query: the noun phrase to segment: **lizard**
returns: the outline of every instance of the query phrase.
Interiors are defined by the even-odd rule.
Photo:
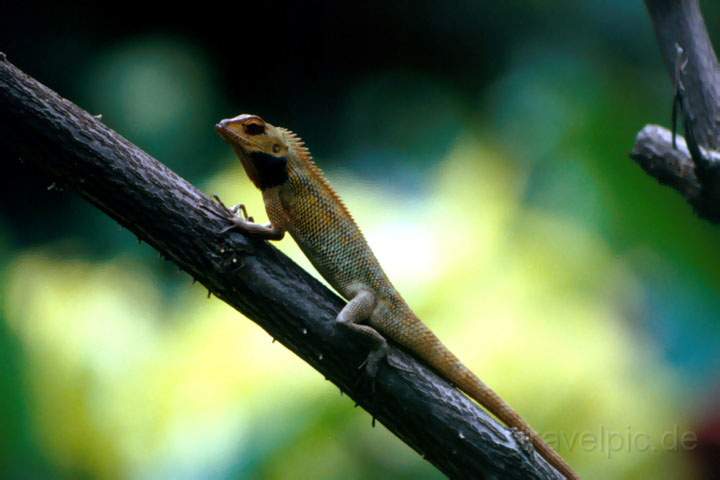
[[[287,231],[311,262],[330,285],[348,301],[336,317],[338,323],[369,338],[375,346],[363,364],[368,376],[374,378],[388,350],[387,337],[413,352],[450,382],[508,426],[524,434],[548,462],[569,479],[580,478],[567,463],[497,394],[464,365],[413,312],[386,275],[346,206],[315,162],[301,138],[290,130],[270,124],[257,115],[243,114],[219,122],[215,127],[220,135],[235,151],[252,183],[262,192],[264,204],[270,224],[255,224],[242,205],[231,210],[230,224],[223,232],[237,230],[251,237],[269,240],[281,240]]]

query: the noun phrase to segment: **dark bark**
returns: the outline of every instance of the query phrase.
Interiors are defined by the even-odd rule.
[[[637,135],[635,145],[630,155],[649,174],[654,177],[662,184],[670,186],[679,192],[692,204],[698,201],[702,188],[695,172],[695,165],[688,149],[684,138],[678,137],[674,148],[672,141],[672,131],[657,125],[647,125]]]
[[[64,99],[0,58],[0,141],[8,144],[25,160],[42,171],[63,188],[74,190],[206,286],[212,293],[250,318],[364,407],[374,417],[451,478],[557,479],[563,478],[526,443],[413,357],[392,346],[389,359],[393,366],[385,365],[377,376],[374,395],[366,384],[356,387],[360,366],[369,348],[333,321],[344,302],[268,243],[250,240],[238,233],[220,234],[228,224],[224,211],[199,190],[77,106]]]
[[[649,130],[647,126],[639,135],[631,156],[662,183],[671,186],[684,195],[699,215],[714,222],[720,222],[720,166],[717,153],[720,145],[720,68],[699,7],[698,0],[645,0],[652,20],[662,55],[670,74],[677,101],[678,111],[684,122],[686,152],[690,154],[689,163],[678,162],[683,153],[670,151],[672,144],[660,130]],[[687,178],[677,177],[691,170],[697,182],[697,189],[688,190]],[[681,163],[689,168],[676,169]],[[651,152],[651,158],[644,155]],[[653,165],[651,169],[645,167]]]

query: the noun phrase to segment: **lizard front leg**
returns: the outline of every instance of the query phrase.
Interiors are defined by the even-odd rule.
[[[336,320],[340,324],[353,331],[361,334],[372,341],[375,346],[361,366],[364,366],[368,376],[374,379],[379,369],[380,363],[387,355],[388,347],[386,339],[376,330],[370,326],[359,323],[369,320],[377,304],[377,300],[375,294],[368,290],[360,290],[345,306],[338,315]]]
[[[214,195],[216,202],[231,214],[229,218],[232,223],[220,232],[223,234],[235,230],[239,231],[251,237],[269,240],[280,240],[284,237],[285,229],[271,223],[264,225],[254,223],[252,217],[249,216],[245,207],[243,204],[236,205],[232,209],[228,209],[218,197]]]
[[[241,203],[234,206],[229,210],[234,216],[239,217],[249,222],[254,222],[253,217],[248,215],[245,205]]]
[[[263,225],[250,222],[239,217],[234,217],[230,219],[232,224],[224,229],[223,229],[221,233],[225,233],[229,231],[236,230],[241,232],[251,237],[269,240],[281,240],[284,236],[285,230],[270,223]]]
[[[230,208],[227,207],[217,194],[213,194],[213,200],[225,210],[231,213],[234,217],[240,216],[245,220],[249,222],[254,222],[253,217],[250,217],[244,204],[238,204]]]

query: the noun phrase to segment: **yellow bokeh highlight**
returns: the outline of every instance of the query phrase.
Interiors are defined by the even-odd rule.
[[[265,395],[277,391],[302,391],[321,379],[278,344],[272,344],[268,334],[216,299],[207,300],[203,288],[188,286],[180,305],[164,305],[152,272],[125,257],[102,263],[54,258],[49,254],[30,252],[16,260],[7,273],[10,286],[6,310],[12,327],[26,347],[30,387],[33,393],[35,417],[44,442],[54,461],[70,469],[79,469],[107,479],[149,472],[165,475],[179,461],[202,464],[213,458],[222,465],[241,441],[248,409],[265,408]]]

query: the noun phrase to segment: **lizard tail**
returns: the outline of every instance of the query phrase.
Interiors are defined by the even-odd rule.
[[[576,480],[580,478],[556,451],[549,445],[513,410],[511,406],[466,367],[460,361],[421,321],[417,320],[417,324],[423,327],[414,326],[423,330],[421,335],[413,336],[419,340],[415,342],[410,341],[405,345],[424,359],[439,373],[467,395],[481,405],[510,428],[514,428],[525,434],[543,457],[569,480]]]

